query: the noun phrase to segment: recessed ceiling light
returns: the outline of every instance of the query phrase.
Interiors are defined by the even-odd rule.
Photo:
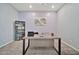
[[[52,5],[51,7],[54,8],[56,6]]]
[[[29,5],[29,8],[32,8],[32,5]]]

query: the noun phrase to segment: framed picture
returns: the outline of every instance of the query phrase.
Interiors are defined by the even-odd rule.
[[[38,26],[42,26],[46,25],[46,17],[37,17],[39,18],[35,18],[35,25]]]

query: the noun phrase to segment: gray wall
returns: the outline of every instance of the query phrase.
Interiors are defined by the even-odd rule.
[[[59,35],[63,38],[61,39],[65,39],[63,40],[65,41],[76,48],[78,48],[79,50],[79,4],[65,4],[67,5],[63,5],[65,6],[59,10],[58,14],[57,18],[58,16],[58,31]]]
[[[22,20],[26,21],[26,27],[27,31],[31,31],[44,32],[51,32],[56,33],[57,31],[57,21],[56,17],[57,19],[56,15],[57,16],[56,12],[21,12],[19,14],[19,19]],[[46,17],[47,18],[46,22],[47,20],[47,24],[44,26],[36,26],[34,23],[36,17]],[[47,14],[50,13],[50,15],[48,17]],[[36,15],[33,14],[35,13]]]
[[[18,16],[16,15],[18,15],[16,10],[13,9],[15,8],[13,8],[8,4],[0,4],[0,47],[1,47],[13,41],[14,39],[14,29],[13,24],[15,20],[18,20]]]

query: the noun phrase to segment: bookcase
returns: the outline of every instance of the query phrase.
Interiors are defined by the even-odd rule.
[[[15,21],[15,40],[21,40],[23,36],[24,38],[25,35],[25,21]]]

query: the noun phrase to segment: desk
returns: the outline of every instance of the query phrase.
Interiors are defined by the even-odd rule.
[[[50,39],[53,40],[57,39],[58,41],[58,50],[54,47],[53,47],[58,54],[61,55],[61,38],[53,36],[49,37],[24,37],[23,40],[23,54],[24,56],[27,51],[30,45],[30,40],[34,40],[32,39],[36,40],[34,39],[39,40],[44,40],[42,39],[47,40],[47,39],[50,40]],[[28,41],[28,45],[25,49],[25,42],[26,38]]]

